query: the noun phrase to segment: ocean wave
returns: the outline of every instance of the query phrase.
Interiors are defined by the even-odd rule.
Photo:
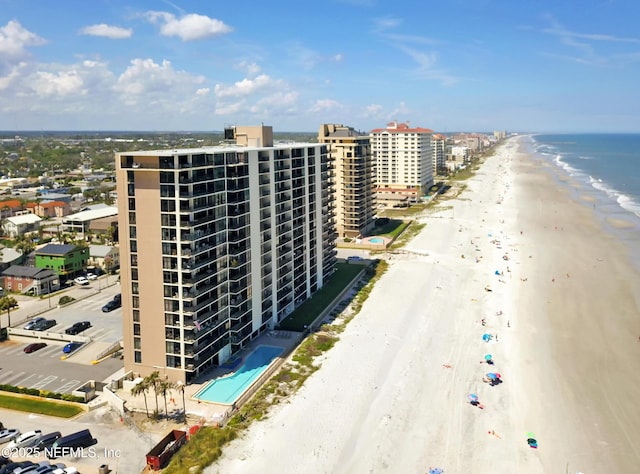
[[[625,210],[634,214],[640,218],[640,203],[637,202],[631,197],[622,193],[614,188],[609,186],[600,179],[589,176],[589,180],[592,187],[604,193],[609,197],[614,200]]]
[[[555,164],[565,170],[569,175],[574,176],[584,176],[584,174],[579,170],[573,167],[567,163],[562,159],[562,155],[558,153],[555,158],[554,161]]]

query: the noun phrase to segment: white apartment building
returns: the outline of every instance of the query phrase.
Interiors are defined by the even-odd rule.
[[[446,164],[446,137],[441,134],[434,134],[432,137],[433,163],[433,167],[434,177],[437,175],[443,175],[447,173]]]
[[[401,197],[418,198],[425,194],[433,184],[433,154],[431,140],[433,131],[429,129],[418,127],[411,128],[407,123],[390,122],[385,129],[375,129],[370,132],[372,150],[376,164],[376,189],[379,201],[383,201],[390,195]]]
[[[125,370],[145,376],[161,367],[170,380],[190,383],[198,375],[222,363],[265,330],[271,329],[325,284],[336,262],[332,176],[326,145],[314,143],[273,144],[271,127],[235,127],[235,143],[224,146],[189,149],[122,152],[116,156],[120,238],[121,282]]]

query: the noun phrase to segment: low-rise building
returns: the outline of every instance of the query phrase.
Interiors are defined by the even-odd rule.
[[[35,267],[40,268],[51,269],[64,279],[74,275],[80,272],[86,267],[89,256],[89,251],[88,247],[83,247],[67,244],[48,244],[35,251]]]
[[[110,271],[119,268],[120,264],[120,260],[119,247],[107,245],[89,245],[89,258],[88,263],[89,265],[98,267],[106,271]]]
[[[11,199],[10,200],[0,201],[0,219],[2,219],[20,214],[24,210],[24,206],[21,200]]]
[[[25,215],[20,215],[9,217],[3,220],[2,225],[4,235],[11,238],[15,238],[28,232],[38,231],[40,221],[42,220],[39,216],[32,214],[23,214]]]
[[[66,216],[71,213],[71,207],[69,203],[64,201],[43,201],[36,204],[33,208],[33,212],[37,215],[44,218],[58,218]]]
[[[106,204],[100,204],[91,206],[85,210],[64,217],[62,221],[62,232],[74,233],[80,238],[84,239],[87,233],[90,229],[91,222],[96,220],[114,216],[117,216],[118,212],[117,207],[105,205]]]
[[[4,283],[5,290],[24,293],[31,292],[35,295],[40,295],[47,294],[60,289],[60,278],[53,270],[19,265],[12,265],[1,273]]]

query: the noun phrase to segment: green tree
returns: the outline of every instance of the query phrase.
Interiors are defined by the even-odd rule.
[[[18,307],[18,302],[11,296],[5,296],[0,299],[0,312],[7,311],[8,319],[8,327],[11,327],[10,317],[10,313],[11,309]]]
[[[136,396],[143,395],[145,404],[145,409],[147,417],[149,419],[149,414],[146,396],[149,390],[149,387],[144,378],[141,382],[136,385],[131,389],[131,393],[134,397]]]
[[[165,414],[168,418],[167,399],[167,394],[168,394],[170,390],[174,388],[174,384],[171,381],[167,380],[159,380],[158,383],[158,389],[159,393],[163,396],[164,400]]]
[[[159,412],[158,400],[157,398],[159,391],[159,383],[161,382],[160,377],[159,371],[154,371],[146,377],[143,381],[144,382],[146,381],[147,386],[153,389],[155,398],[156,410],[156,414],[160,413]]]

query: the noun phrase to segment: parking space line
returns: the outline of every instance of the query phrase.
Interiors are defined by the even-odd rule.
[[[6,383],[6,381],[11,379],[12,377],[16,375],[12,370],[8,370],[8,371],[2,373],[2,377],[0,377],[0,380],[3,382],[1,383]],[[25,372],[21,372],[22,375]]]
[[[65,393],[70,391],[81,383],[81,381],[79,380],[71,380],[58,388],[54,391],[58,393]]]
[[[30,388],[41,389],[45,387],[47,385],[58,379],[58,377],[56,376],[47,376],[39,381],[35,384],[30,386]]]
[[[14,385],[27,386],[29,385],[24,382],[37,375],[36,374],[32,374],[23,379],[21,379],[13,384]],[[39,377],[42,377],[40,374]]]
[[[15,380],[19,380],[20,378],[24,376],[25,372],[18,372],[20,373],[15,373],[9,377],[8,376],[5,380],[5,384],[11,385],[15,385],[15,383],[7,383],[7,382]]]

